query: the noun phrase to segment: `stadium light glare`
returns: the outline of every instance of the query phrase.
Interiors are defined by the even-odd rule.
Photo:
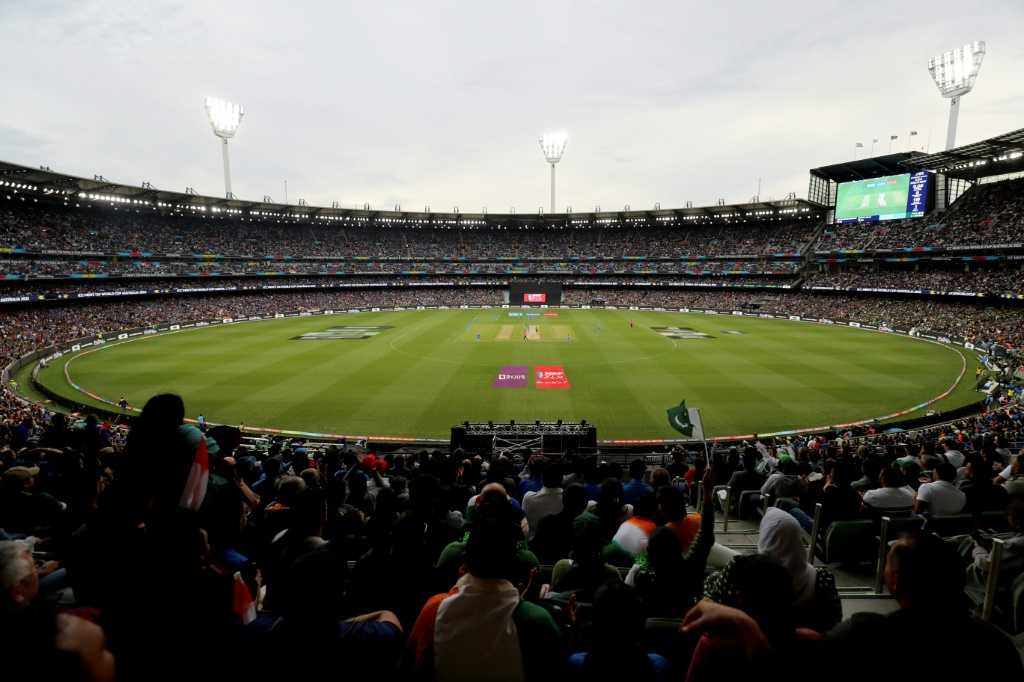
[[[986,51],[985,41],[974,41],[929,59],[928,68],[931,75],[942,96],[951,100],[951,104],[946,144],[947,151],[954,147],[960,98],[972,90]]]
[[[244,113],[242,105],[234,104],[215,98],[204,98],[204,108],[215,135],[222,140],[223,159],[225,182],[225,196],[229,199],[234,198],[231,188],[229,156],[228,151],[228,139],[232,138],[236,132]]]
[[[540,135],[539,142],[547,162],[551,164],[551,212],[555,213],[555,166],[560,160],[565,148],[567,141],[567,134],[563,132],[553,132]]]

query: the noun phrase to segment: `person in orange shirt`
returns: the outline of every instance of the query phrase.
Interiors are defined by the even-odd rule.
[[[673,530],[679,538],[682,551],[686,551],[693,542],[699,529],[701,516],[697,513],[687,514],[685,496],[676,486],[665,486],[658,489],[656,497],[659,510],[666,521],[665,525]]]

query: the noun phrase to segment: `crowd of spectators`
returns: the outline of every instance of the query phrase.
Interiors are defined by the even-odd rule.
[[[426,287],[402,288],[244,292],[240,294],[204,294],[71,305],[9,307],[0,311],[0,356],[6,363],[30,350],[79,337],[154,324],[204,318],[262,316],[278,312],[334,309],[477,305],[499,306],[507,302],[505,287]],[[1002,343],[1018,349],[1024,341],[1024,320],[1019,307],[1009,304],[996,307],[973,301],[949,301],[929,299],[910,301],[880,296],[847,297],[837,294],[752,291],[605,287],[568,287],[562,291],[565,305],[623,306],[731,310],[845,319],[883,326],[925,329],[982,344]]]
[[[605,282],[616,286],[751,287],[791,287],[796,285],[796,279],[779,276],[760,277],[741,275],[716,276],[711,275],[677,276],[605,276],[582,280],[562,275],[541,276],[535,275],[497,275],[428,275],[404,275],[385,277],[374,277],[350,275],[322,277],[289,276],[220,278],[201,277],[175,279],[91,280],[11,280],[0,282],[0,298],[11,297],[38,296],[49,298],[77,294],[87,294],[91,297],[128,292],[151,291],[186,291],[191,290],[210,291],[216,288],[227,290],[256,289],[324,288],[330,289],[361,287],[416,288],[433,286],[437,288],[470,287],[506,287],[511,283],[529,283],[559,281],[567,285],[575,285],[581,281],[598,283]]]
[[[560,458],[500,451],[377,454],[344,442],[317,449],[300,440],[279,439],[267,449],[248,449],[238,428],[185,424],[186,407],[176,395],[152,397],[123,439],[114,426],[3,402],[0,438],[0,631],[11,655],[4,668],[10,675],[105,681],[153,678],[282,676],[294,673],[296,651],[311,671],[336,666],[361,679],[538,680],[608,678],[650,681],[758,678],[789,679],[793,659],[820,669],[870,652],[878,680],[903,680],[922,671],[930,677],[976,670],[966,657],[916,656],[892,646],[894,638],[937,626],[985,654],[985,664],[1010,679],[1024,676],[1021,659],[1006,635],[971,615],[969,596],[989,579],[987,534],[979,534],[968,557],[928,531],[901,536],[890,549],[884,578],[898,608],[892,615],[860,614],[845,621],[833,570],[809,563],[801,536],[816,505],[822,508],[821,534],[837,521],[920,514],[926,526],[947,509],[968,513],[987,533],[986,513],[1000,512],[1009,535],[997,581],[1007,587],[1024,559],[1024,481],[1009,440],[1014,415],[1002,411],[924,432],[793,437],[698,453],[676,448],[668,465],[649,469],[642,458],[623,466],[569,451]],[[717,482],[786,498],[760,521],[756,551],[741,553],[716,543],[714,487]],[[671,630],[644,630],[650,619],[677,619]]]
[[[439,274],[486,273],[497,274],[509,272],[591,274],[649,272],[664,274],[718,274],[728,272],[747,272],[786,275],[796,275],[803,264],[791,261],[778,262],[712,261],[638,261],[630,260],[608,261],[515,262],[417,261],[318,261],[272,260],[250,261],[235,259],[200,261],[101,261],[8,258],[0,260],[0,276],[11,275],[28,278],[41,276],[56,278],[87,274],[109,277],[167,277],[198,274],[240,275],[268,273],[313,274],[336,272],[363,274],[390,274],[408,272]]]
[[[810,275],[804,282],[805,287],[819,286],[849,288],[882,288],[886,289],[952,291],[994,294],[1024,294],[1024,272],[1014,267],[980,267],[973,264],[970,270],[929,269],[925,267],[919,270],[887,270],[869,271],[832,269]]]
[[[819,223],[810,218],[703,223],[646,221],[546,228],[514,224],[485,227],[436,222],[426,223],[357,219],[323,222],[298,219],[284,222],[205,212],[188,215],[138,207],[72,206],[9,203],[0,212],[0,247],[88,254],[127,252],[178,254],[216,254],[257,259],[279,255],[306,258],[347,257],[417,259],[510,259],[515,260],[588,258],[611,259],[627,257],[660,258],[759,256],[817,251],[963,247],[1024,243],[1024,178],[975,186],[943,213],[931,218],[864,224],[829,225],[812,246]]]
[[[825,231],[813,247],[813,251],[820,252],[844,250],[858,250],[962,247],[1019,244],[1024,243],[1024,178],[976,186],[955,202],[945,213],[935,217],[873,223],[852,223],[827,226]]]
[[[255,258],[280,255],[304,258],[351,257],[417,259],[480,259],[593,258],[610,259],[627,257],[672,258],[707,256],[801,254],[809,248],[816,226],[812,219],[702,224],[635,223],[627,227],[602,225],[583,228],[522,229],[480,228],[441,224],[412,227],[399,223],[353,220],[311,224],[301,219],[289,224],[271,220],[246,219],[214,214],[187,216],[174,213],[161,214],[149,209],[28,205],[18,206],[9,204],[0,210],[0,247],[88,254],[105,253],[214,254]]]

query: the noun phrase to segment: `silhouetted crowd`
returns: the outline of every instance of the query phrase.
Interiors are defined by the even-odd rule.
[[[891,645],[895,638],[938,630],[983,651],[987,668],[1014,680],[1024,673],[1019,656],[1004,633],[972,616],[972,596],[986,587],[993,529],[1006,541],[998,597],[1004,609],[1024,560],[1024,480],[1008,436],[1017,434],[1017,410],[1001,410],[926,432],[820,436],[754,441],[712,451],[712,457],[678,446],[653,468],[636,458],[628,467],[568,451],[560,457],[497,451],[376,455],[360,445],[279,439],[264,450],[245,446],[238,428],[185,424],[186,407],[176,395],[152,397],[128,432],[92,417],[75,419],[6,401],[0,437],[0,622],[8,674],[94,680],[286,675],[300,662],[315,671],[334,666],[366,679],[532,680],[593,679],[595,673],[640,680],[717,679],[723,674],[788,679],[795,659],[823,670],[832,662],[870,653],[873,678],[899,681],[914,673],[964,675],[978,664],[966,656],[917,656]],[[829,566],[809,564],[805,540],[817,508],[820,538],[834,525],[889,516],[916,520],[924,529],[899,536],[888,554],[885,582],[900,608],[888,615],[858,614],[844,621],[839,587]],[[763,508],[756,551],[738,552],[716,542],[715,512],[727,502],[715,484],[732,486],[731,512],[748,517],[766,495],[777,503]],[[941,539],[927,530],[957,512],[976,540]]]

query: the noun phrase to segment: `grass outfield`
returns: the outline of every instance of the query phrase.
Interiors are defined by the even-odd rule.
[[[701,408],[706,433],[714,437],[829,425],[882,416],[918,405],[947,391],[961,372],[962,359],[952,348],[899,336],[833,326],[737,317],[638,311],[557,310],[557,316],[531,318],[531,338],[523,340],[524,319],[508,317],[508,309],[366,313],[294,318],[204,328],[138,339],[78,355],[69,364],[70,378],[83,389],[113,402],[125,395],[133,407],[141,407],[151,395],[170,391],[183,395],[190,418],[202,411],[210,422],[353,435],[448,438],[451,425],[469,421],[587,420],[597,426],[599,439],[678,438],[668,424],[666,409],[685,399],[688,406]],[[562,366],[571,388],[534,388],[537,366]],[[527,388],[492,388],[501,366],[527,366]],[[63,380],[64,357],[39,377],[53,390],[89,402]],[[929,407],[946,410],[977,400],[971,388],[964,383],[950,396]],[[387,328],[369,331],[329,329],[362,325]],[[655,331],[674,326],[684,331]],[[305,333],[322,338],[300,340]]]

